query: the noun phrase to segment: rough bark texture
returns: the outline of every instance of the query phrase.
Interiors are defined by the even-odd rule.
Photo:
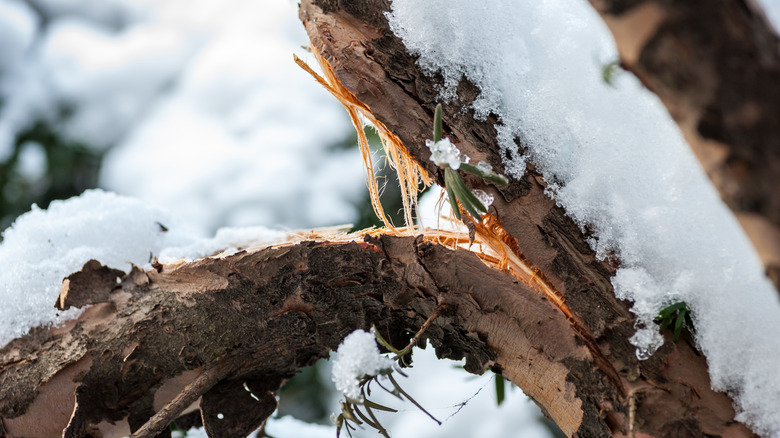
[[[513,380],[546,389],[538,395],[545,403],[570,406],[571,413],[577,411],[576,383],[568,382],[569,364],[582,364],[588,350],[574,339],[564,314],[512,276],[492,269],[468,251],[455,251],[413,237],[381,237],[369,243],[307,242],[293,246],[267,249],[148,271],[134,270],[103,301],[92,306],[76,321],[60,329],[38,329],[0,349],[0,417],[6,436],[42,437],[65,436],[121,436],[141,426],[153,413],[204,370],[221,367],[231,372],[202,397],[202,419],[211,437],[238,437],[259,426],[275,407],[275,399],[269,395],[296,370],[326,356],[350,331],[375,325],[394,343],[402,347],[438,305],[443,311],[424,335],[442,357],[466,358],[466,369],[480,374],[490,367],[505,370]],[[245,383],[261,401],[256,401],[244,390]],[[84,272],[95,271],[94,260],[85,266]]]
[[[489,267],[465,250],[450,250],[420,238],[380,237],[357,243],[310,242],[247,252],[146,271],[135,269],[123,277],[120,285],[105,294],[114,272],[91,263],[67,281],[58,306],[92,304],[78,320],[58,329],[38,329],[0,349],[0,436],[37,437],[64,436],[118,436],[137,429],[186,387],[206,375],[219,376],[219,382],[204,393],[200,406],[203,422],[212,437],[235,436],[261,423],[276,403],[272,396],[283,380],[327,354],[352,330],[374,324],[397,346],[403,345],[439,305],[444,310],[425,335],[441,357],[466,358],[468,371],[481,372],[491,367],[522,387],[568,435],[586,437],[615,436],[752,436],[749,430],[735,421],[729,397],[711,390],[705,361],[685,335],[676,343],[669,341],[650,359],[639,363],[629,342],[634,321],[625,304],[616,299],[609,280],[616,267],[595,258],[579,228],[544,193],[544,180],[531,169],[523,179],[499,190],[471,177],[466,183],[497,195],[491,211],[515,240],[517,249],[541,269],[550,284],[563,294],[574,315],[570,317],[512,276]],[[386,1],[308,1],[302,2],[300,15],[316,49],[329,61],[341,83],[371,108],[375,116],[403,141],[411,154],[441,183],[442,175],[430,162],[423,140],[429,137],[438,79],[424,76],[399,40],[389,31],[383,12],[389,7]],[[445,106],[445,132],[467,155],[501,169],[493,119],[476,122],[466,108],[479,91],[465,80],[459,85],[459,100]],[[259,400],[247,398],[245,384]]]
[[[758,6],[751,0],[690,1],[651,1],[590,0],[615,36],[623,67],[633,72],[646,86],[660,97],[677,123],[727,205],[732,209],[756,248],[776,289],[780,292],[780,136],[777,129],[780,113],[780,41]]]

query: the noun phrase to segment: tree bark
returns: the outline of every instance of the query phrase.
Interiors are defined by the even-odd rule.
[[[421,238],[380,236],[361,243],[304,242],[298,245],[264,249],[147,271],[135,269],[123,278],[120,286],[91,304],[79,319],[60,329],[38,329],[0,349],[0,414],[3,436],[23,437],[70,436],[121,436],[137,429],[174,394],[210,369],[227,369],[214,386],[204,387],[200,407],[209,436],[238,437],[261,425],[277,403],[272,396],[255,402],[244,388],[245,383],[257,397],[271,393],[300,368],[328,355],[348,333],[358,328],[367,329],[373,324],[398,347],[404,346],[432,312],[440,307],[441,313],[424,335],[437,349],[439,357],[466,358],[466,370],[479,374],[490,367],[525,385],[544,405],[576,415],[579,411],[576,383],[568,381],[572,367],[588,374],[587,350],[571,333],[568,320],[554,305],[518,282],[515,277],[489,267],[467,250],[454,251]],[[96,266],[92,260],[77,274],[92,275]],[[69,294],[84,294],[84,290],[71,288]]]
[[[437,307],[443,312],[424,334],[440,357],[466,358],[466,370],[479,373],[492,368],[520,386],[570,436],[753,436],[747,428],[735,421],[729,396],[711,391],[706,363],[686,334],[675,344],[667,332],[667,342],[649,360],[639,362],[629,341],[635,322],[625,303],[616,299],[610,281],[616,263],[596,259],[580,229],[544,194],[545,182],[532,166],[524,178],[501,189],[466,176],[467,184],[497,195],[490,211],[513,253],[539,269],[539,275],[566,300],[564,304],[554,303],[515,276],[488,266],[469,251],[448,249],[423,237],[366,236],[364,242],[306,242],[143,271],[135,269],[123,277],[120,285],[106,293],[107,278],[116,273],[91,263],[69,279],[59,306],[92,304],[83,315],[63,328],[38,329],[0,349],[0,436],[60,436],[106,436],[138,430],[175,395],[203,395],[199,408],[209,436],[236,436],[262,423],[275,405],[274,390],[298,369],[326,356],[350,331],[375,325],[394,345],[403,346]],[[425,76],[389,28],[383,12],[389,9],[387,1],[309,1],[302,1],[300,15],[315,48],[328,60],[338,78],[405,146],[408,151],[440,184],[444,176],[430,162],[423,140],[430,137],[438,78]],[[493,118],[475,122],[472,111],[461,112],[479,94],[475,86],[464,80],[458,87],[458,99],[445,106],[445,132],[466,155],[502,169]],[[248,397],[245,385],[258,400]]]
[[[780,292],[780,136],[777,131],[780,107],[780,39],[756,3],[748,0],[663,2],[650,0],[642,1],[590,0],[614,35],[621,58],[621,65],[635,74],[647,87],[658,95],[676,121],[722,198],[735,214],[755,247],[775,288]]]

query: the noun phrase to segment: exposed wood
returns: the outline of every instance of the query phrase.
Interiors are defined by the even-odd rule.
[[[775,31],[755,2],[747,0],[697,1],[672,2],[648,0],[632,1],[590,0],[614,35],[620,53],[622,66],[631,71],[651,90],[659,96],[678,125],[727,205],[732,209],[756,249],[775,288],[780,292],[780,135],[778,131],[780,116],[780,42]]]

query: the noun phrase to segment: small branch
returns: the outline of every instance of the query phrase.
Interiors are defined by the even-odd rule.
[[[409,353],[414,346],[416,346],[420,338],[424,332],[428,329],[435,319],[439,316],[441,309],[446,305],[441,304],[436,306],[436,307],[432,313],[429,317],[424,323],[406,347],[405,347],[397,353],[398,357],[402,357]]]
[[[129,438],[154,438],[189,406],[220,381],[232,373],[237,367],[238,363],[234,360],[225,359],[214,366],[204,371],[178,395],[169,403],[147,421],[144,425],[133,434]]]

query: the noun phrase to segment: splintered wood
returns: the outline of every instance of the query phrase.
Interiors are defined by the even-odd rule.
[[[311,52],[317,61],[323,72],[324,78],[317,73],[301,59],[294,55],[294,61],[327,90],[345,107],[356,130],[363,161],[367,187],[369,191],[373,209],[381,221],[389,228],[395,229],[394,225],[385,214],[380,201],[381,191],[377,182],[372,156],[368,141],[364,131],[364,119],[375,128],[381,139],[386,158],[392,168],[396,170],[401,190],[405,222],[407,227],[414,233],[415,225],[412,211],[417,211],[417,203],[420,186],[429,187],[433,181],[411,156],[398,138],[391,132],[376,118],[368,107],[357,99],[352,93],[341,85],[330,65],[325,59],[312,49]]]

